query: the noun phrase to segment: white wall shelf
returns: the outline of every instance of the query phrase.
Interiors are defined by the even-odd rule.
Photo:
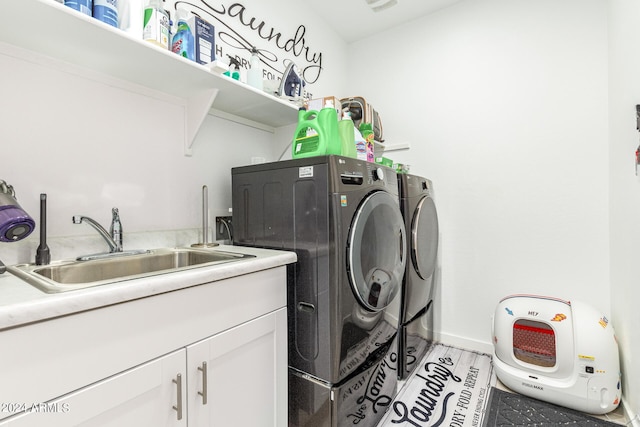
[[[375,152],[380,154],[388,152],[403,150],[407,150],[411,148],[410,143],[407,142],[403,143],[393,143],[381,142],[375,141]]]
[[[186,110],[185,154],[190,154],[190,150],[199,128],[212,107],[245,120],[262,124],[272,129],[297,122],[297,106],[227,77],[213,73],[208,67],[188,60],[147,42],[135,38],[124,32],[74,10],[53,0],[21,0],[3,3],[3,15],[14,17],[28,17],[27,22],[23,19],[7,19],[0,27],[0,41],[59,60],[167,94],[183,100]]]

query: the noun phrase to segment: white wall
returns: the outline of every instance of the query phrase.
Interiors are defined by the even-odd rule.
[[[196,228],[201,224],[201,187],[208,184],[213,215],[227,214],[230,203],[230,166],[249,163],[251,155],[270,157],[271,134],[209,116],[195,144],[193,157],[184,157],[181,133],[184,125],[182,108],[170,103],[122,90],[66,72],[27,63],[21,60],[0,56],[0,66],[3,70],[0,88],[4,124],[0,130],[3,155],[0,177],[13,185],[21,205],[35,220],[39,220],[39,193],[48,193],[48,233],[50,237],[89,234],[97,234],[86,225],[73,225],[71,219],[75,213],[90,216],[108,227],[113,205],[120,209],[125,234],[138,231]],[[6,263],[29,261],[32,254],[21,254],[18,260],[12,251],[14,244],[3,244],[0,248],[1,259]],[[238,144],[239,140],[243,143],[243,150],[229,150],[228,146]],[[37,232],[27,239],[37,241]]]
[[[138,232],[200,228],[202,223],[201,208],[202,185],[208,185],[211,216],[226,215],[231,204],[230,167],[250,164],[253,156],[274,161],[293,134],[293,129],[280,130],[274,134],[211,116],[207,117],[194,143],[192,158],[183,155],[184,114],[182,108],[167,101],[166,96],[152,91],[128,91],[117,81],[43,58],[22,55],[9,45],[0,50],[0,160],[0,178],[13,185],[23,208],[38,222],[40,192],[48,195],[48,234],[52,238],[63,236],[98,235],[86,225],[73,225],[71,219],[74,214],[88,215],[108,227],[113,206],[119,207],[125,232],[125,249],[128,235]],[[347,47],[323,22],[301,12],[296,0],[282,0],[266,8],[261,0],[245,0],[245,17],[263,20],[282,34],[283,40],[293,37],[300,25],[306,26],[304,44],[311,54],[322,53],[324,70],[318,82],[310,86],[311,91],[331,92],[346,83],[338,67],[345,62]],[[38,237],[36,232],[22,242],[0,245],[0,259],[7,264],[32,261]],[[276,52],[278,48],[248,31],[238,23],[240,18],[226,17],[231,26],[236,26],[247,41]],[[94,248],[77,247],[70,254],[52,253],[53,258],[81,255]],[[280,59],[287,55],[277,52]]]
[[[365,95],[381,112],[388,144],[410,142],[411,150],[387,153],[394,160],[410,164],[412,172],[433,179],[441,229],[439,286],[435,310],[435,328],[444,342],[491,351],[491,317],[500,298],[517,292],[550,295],[571,300],[580,299],[610,313],[608,228],[609,224],[607,118],[607,4],[600,0],[468,0],[403,26],[350,45],[351,68],[362,70],[348,82],[353,93]]]
[[[614,324],[622,351],[621,358],[623,364],[625,405],[632,410],[632,416],[640,411],[640,367],[637,360],[640,349],[640,318],[637,307],[640,296],[640,288],[637,273],[640,262],[640,179],[634,173],[634,153],[640,142],[640,135],[636,129],[635,105],[640,104],[640,59],[636,54],[640,42],[640,29],[637,24],[640,19],[640,4],[634,0],[615,0],[610,2],[610,35],[609,42],[610,76],[609,80],[610,126],[609,138],[610,178],[609,183],[611,214],[610,220],[611,270],[610,276]]]

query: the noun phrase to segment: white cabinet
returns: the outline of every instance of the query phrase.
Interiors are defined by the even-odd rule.
[[[108,427],[219,426],[283,427],[287,426],[287,360],[286,267],[282,266],[213,282],[0,331],[0,406],[0,426],[23,427],[59,426]],[[183,412],[179,420],[178,409]]]
[[[37,61],[30,52],[42,55],[44,66],[50,66],[52,60],[78,67],[87,71],[93,78],[98,78],[97,73],[120,80],[124,89],[134,91],[136,85],[165,94],[173,98],[175,103],[184,106],[186,119],[185,140],[185,149],[188,154],[200,126],[211,108],[269,128],[276,128],[297,122],[297,107],[289,102],[270,95],[227,77],[212,73],[208,67],[180,57],[169,51],[132,37],[128,34],[52,0],[20,0],[11,2],[3,2],[3,16],[22,17],[26,19],[5,19],[0,27],[0,53]],[[109,84],[118,85],[113,80]]]
[[[11,427],[67,427],[71,426],[120,427],[172,427],[187,426],[186,411],[178,421],[178,410],[184,410],[178,399],[186,396],[186,382],[182,380],[185,370],[185,355],[186,351],[183,349],[104,380],[63,397],[46,403],[26,402],[26,412],[0,425]]]
[[[26,412],[0,424],[9,427],[68,427],[72,426],[113,427],[198,427],[243,425],[255,427],[270,427],[285,426],[287,421],[286,309],[282,308],[186,347],[46,403],[31,403],[25,406]]]
[[[287,365],[286,342],[286,308],[252,321],[187,347],[187,356],[189,393],[188,410],[190,427],[228,426],[247,426],[258,427],[285,426],[287,422]]]

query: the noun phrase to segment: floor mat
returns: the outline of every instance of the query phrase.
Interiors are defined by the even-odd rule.
[[[492,374],[491,355],[465,350],[438,344],[434,344],[405,384],[378,426],[414,426],[481,427],[484,418],[486,402],[489,393]]]
[[[618,427],[620,425],[592,417],[580,412],[548,403],[524,396],[492,388],[490,394],[487,413],[483,427],[506,427],[510,426],[529,427],[541,427],[564,426]]]

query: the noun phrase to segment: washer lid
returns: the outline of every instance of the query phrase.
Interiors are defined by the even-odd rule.
[[[347,257],[347,268],[350,282],[355,295],[359,301],[366,309],[376,312],[381,310],[390,304],[400,289],[406,263],[405,255],[406,251],[406,233],[402,217],[397,200],[388,193],[383,191],[378,191],[367,196],[356,211],[349,233]]]
[[[435,270],[438,246],[439,230],[437,213],[434,201],[431,197],[425,196],[420,201],[415,209],[411,225],[411,257],[413,265],[419,277],[425,280],[431,276]]]

